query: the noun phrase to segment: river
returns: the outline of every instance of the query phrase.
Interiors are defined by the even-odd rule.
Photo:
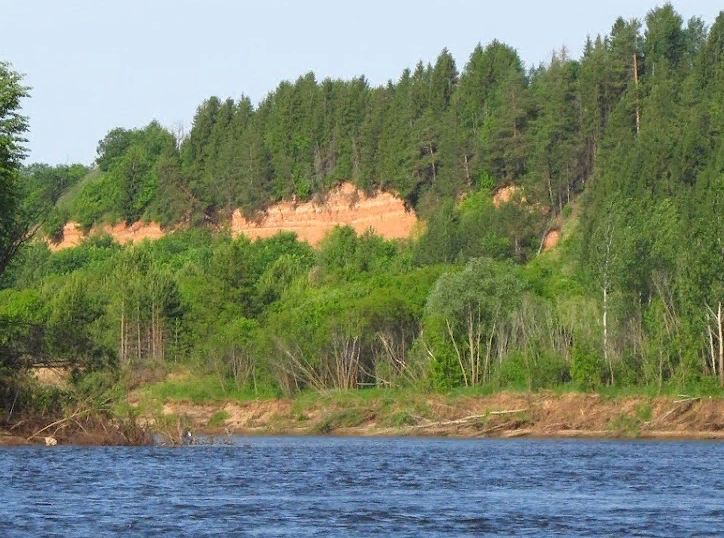
[[[0,448],[0,537],[194,536],[253,536],[257,537],[358,536],[657,536],[668,537],[724,535],[724,444],[700,442],[629,442],[554,440],[445,440],[441,439],[238,437],[228,446],[149,447],[38,447]]]

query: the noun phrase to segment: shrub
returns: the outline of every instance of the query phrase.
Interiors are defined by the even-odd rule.
[[[598,388],[602,385],[606,370],[606,366],[602,357],[593,351],[587,345],[578,342],[574,347],[571,367],[570,372],[573,383],[581,390],[594,390]]]
[[[364,417],[360,409],[354,408],[343,410],[333,413],[325,418],[313,428],[314,433],[325,434],[330,433],[338,428],[353,427],[360,425],[364,421]]]
[[[418,420],[407,412],[403,411],[398,411],[385,418],[382,423],[387,427],[400,428],[398,427],[412,426],[417,424]]]
[[[529,381],[527,373],[526,358],[522,352],[513,352],[508,355],[505,360],[501,363],[499,371],[499,380],[502,387],[509,386],[519,388],[523,388],[527,386]]]
[[[223,426],[226,420],[228,420],[230,417],[229,413],[224,410],[219,410],[210,418],[207,425],[212,428],[219,427]]]

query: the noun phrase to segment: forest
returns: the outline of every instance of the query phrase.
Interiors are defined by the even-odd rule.
[[[24,164],[26,120],[17,110],[30,91],[10,64],[0,64],[0,386],[0,405],[51,409],[58,401],[19,388],[31,363],[71,364],[79,383],[89,371],[122,372],[154,364],[183,365],[255,397],[277,397],[312,390],[410,387],[431,392],[478,386],[532,390],[564,386],[586,391],[607,386],[716,391],[724,382],[724,11],[709,28],[699,17],[685,21],[669,3],[639,19],[615,21],[607,35],[588,38],[578,59],[559,49],[546,64],[526,68],[514,48],[498,41],[478,45],[460,68],[446,48],[432,64],[419,63],[382,87],[371,87],[365,78],[317,81],[313,72],[282,83],[257,105],[248,98],[209,98],[199,105],[189,133],[155,123],[133,129],[115,128],[99,141],[94,166]],[[425,224],[419,234],[401,242],[339,226],[315,249],[289,232],[258,240],[230,236],[223,225],[237,207],[252,219],[280,200],[324,200],[325,192],[343,182],[352,182],[361,192],[396,192]],[[141,220],[178,230],[161,239],[122,246],[102,234],[91,235],[81,246],[53,252],[47,245],[72,220],[88,231],[105,223]],[[542,240],[551,229],[562,232],[562,243],[543,253]],[[495,206],[491,196],[504,187],[515,193],[511,200]]]

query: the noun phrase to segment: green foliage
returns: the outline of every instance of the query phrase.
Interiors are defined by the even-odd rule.
[[[226,401],[237,401],[242,402],[259,398],[276,398],[280,394],[271,387],[260,387],[256,393],[248,387],[238,388],[232,380],[221,379],[215,375],[198,375],[193,378],[179,380],[167,381],[147,386],[144,391],[145,396],[163,401],[189,401],[193,403],[202,403]]]
[[[724,14],[708,30],[696,17],[687,23],[669,4],[651,10],[643,21],[616,19],[608,35],[588,39],[578,60],[556,50],[549,63],[527,70],[514,49],[497,41],[476,47],[461,70],[446,48],[431,66],[420,63],[383,87],[371,88],[366,78],[318,81],[313,72],[281,84],[256,106],[245,95],[236,100],[211,97],[198,106],[189,136],[178,139],[155,121],[140,129],[113,129],[98,144],[96,167],[32,165],[21,169],[27,120],[17,112],[28,91],[8,64],[0,64],[0,311],[0,366],[22,378],[21,365],[45,356],[68,360],[88,371],[117,363],[141,368],[146,361],[184,363],[198,369],[199,380],[160,383],[157,394],[194,400],[257,397],[315,389],[404,387],[484,391],[496,387],[536,389],[565,386],[604,391],[636,386],[652,391],[681,390],[716,391],[717,308],[724,300],[724,131]],[[364,192],[392,189],[425,221],[422,235],[406,242],[389,241],[369,230],[361,235],[348,225],[332,229],[316,250],[287,232],[257,242],[215,233],[237,208],[253,219],[278,200],[323,202],[328,189],[348,181]],[[75,248],[53,253],[41,242],[25,244],[36,224],[56,239],[70,219],[86,231],[102,223],[141,219],[183,229],[158,241],[123,246],[97,235]],[[545,232],[564,227],[565,242],[544,253]],[[611,427],[624,432],[636,430],[625,416]],[[331,417],[325,429],[358,420]],[[410,420],[401,410],[399,425]]]
[[[76,401],[83,403],[97,409],[108,408],[114,401],[118,400],[123,396],[124,390],[117,371],[111,370],[96,370],[90,372],[82,373],[78,373],[74,381],[71,394]]]
[[[122,194],[119,187],[110,175],[97,175],[84,182],[81,189],[77,194],[70,209],[70,216],[84,231],[88,231],[95,223],[100,221],[105,215],[116,211],[119,206]]]
[[[327,234],[319,246],[318,262],[321,268],[329,272],[345,272],[351,275],[368,272],[372,273],[384,271],[389,268],[392,260],[398,253],[396,245],[378,235],[371,229],[358,236],[351,226],[337,226]]]
[[[9,63],[0,60],[0,209],[0,277],[10,263],[20,245],[24,242],[31,226],[36,223],[32,220],[34,215],[29,218],[22,203],[21,192],[17,183],[17,178],[21,163],[27,153],[23,144],[27,141],[24,137],[28,129],[28,119],[20,113],[22,99],[28,97],[29,88],[22,85],[23,75],[14,71]]]
[[[635,411],[636,417],[639,421],[644,422],[649,422],[652,418],[652,406],[649,404],[639,404]]]
[[[524,388],[530,387],[531,382],[530,369],[528,364],[529,360],[524,353],[517,353],[512,354],[502,363],[498,374],[501,386],[507,387]]]
[[[607,366],[601,356],[583,342],[579,342],[573,347],[572,359],[570,368],[571,380],[580,390],[588,391],[595,390],[603,384],[606,374],[606,370]]]
[[[385,418],[383,425],[387,427],[395,428],[399,428],[407,426],[413,426],[417,424],[418,420],[416,417],[405,411],[399,411],[393,413]]]
[[[497,187],[497,184],[495,180],[488,172],[484,170],[480,170],[477,180],[477,184],[478,188],[482,191],[490,191]]]
[[[480,258],[470,261],[463,271],[449,273],[441,276],[429,295],[425,310],[426,339],[434,357],[433,361],[442,371],[439,375],[451,380],[456,379],[448,373],[457,366],[464,385],[474,385],[489,379],[491,372],[490,356],[496,336],[495,331],[499,324],[503,325],[510,311],[516,308],[519,301],[522,285],[512,264]],[[439,383],[434,375],[434,382]]]
[[[358,426],[364,421],[364,416],[361,410],[357,408],[353,408],[351,409],[346,409],[331,413],[321,421],[315,425],[314,432],[318,434],[328,434],[339,428],[346,428]]]
[[[640,426],[640,421],[636,418],[632,417],[624,412],[622,412],[611,420],[608,425],[609,429],[618,437],[633,438],[639,438],[641,433]]]
[[[43,231],[47,237],[48,237],[52,240],[60,239],[62,235],[64,227],[68,219],[66,212],[58,208],[53,208],[47,218],[43,225]]]
[[[210,427],[215,428],[223,426],[224,424],[230,417],[229,413],[224,410],[216,411],[209,420],[207,425]]]

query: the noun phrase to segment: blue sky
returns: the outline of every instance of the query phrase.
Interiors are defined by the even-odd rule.
[[[140,127],[155,119],[169,127],[184,123],[188,129],[197,106],[210,95],[238,98],[243,92],[257,103],[283,79],[292,80],[312,69],[318,77],[347,78],[364,74],[374,86],[398,77],[403,69],[420,61],[432,62],[444,46],[449,48],[461,71],[476,43],[498,39],[515,47],[528,67],[549,60],[552,51],[564,45],[577,58],[587,34],[607,33],[617,16],[642,18],[658,2],[641,0],[611,0],[585,3],[579,0],[517,1],[378,1],[350,2],[311,0],[305,2],[206,0],[116,0],[0,0],[2,24],[0,35],[0,59],[10,61],[15,69],[26,74],[26,83],[34,88],[24,107],[31,124],[29,162],[91,164],[98,141],[113,127]],[[723,5],[713,0],[689,0],[673,4],[685,20],[700,15],[710,26]]]

